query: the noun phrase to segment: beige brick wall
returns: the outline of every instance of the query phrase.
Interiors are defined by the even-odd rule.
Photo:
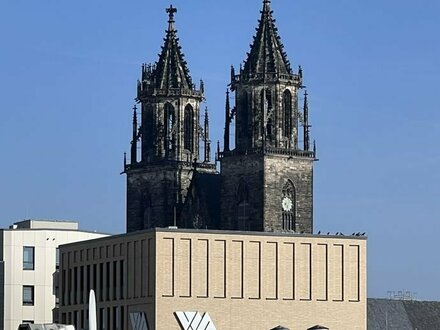
[[[236,329],[267,330],[282,325],[292,330],[305,330],[317,324],[323,325],[333,330],[366,330],[366,242],[364,238],[261,233],[157,229],[67,245],[62,248],[62,268],[70,284],[62,283],[62,292],[67,298],[78,279],[69,277],[70,271],[78,268],[97,265],[96,287],[98,300],[97,308],[105,313],[102,326],[110,330],[119,328],[114,325],[115,313],[124,312],[124,329],[131,329],[130,312],[146,312],[150,330],[181,329],[174,312],[208,312],[218,330],[232,330]],[[61,311],[67,320],[75,322],[74,316],[87,309],[87,305],[77,305],[67,299],[63,299]],[[123,297],[119,293],[120,261],[124,264]],[[100,275],[100,264],[109,265],[110,273]],[[116,260],[117,272],[112,271]],[[91,287],[85,280],[84,288]],[[84,256],[75,260],[75,255]],[[92,282],[95,275],[89,275]]]
[[[324,236],[228,234],[208,234],[184,232],[159,232],[156,237],[157,251],[157,273],[164,275],[156,277],[156,311],[157,329],[180,329],[174,315],[175,311],[189,311],[208,312],[218,329],[270,329],[280,324],[291,329],[306,329],[317,324],[326,326],[333,330],[366,329],[366,243],[365,239],[333,238]]]

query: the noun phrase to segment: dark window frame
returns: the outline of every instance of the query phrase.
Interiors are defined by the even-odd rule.
[[[23,306],[34,306],[35,304],[35,287],[32,285],[23,285],[22,292],[22,302]],[[31,290],[30,293],[31,297],[28,301],[27,297],[25,297],[25,289],[29,289]]]
[[[23,246],[23,270],[35,270],[35,247],[33,246]],[[28,260],[26,260],[26,251],[32,251],[31,254],[32,257],[30,261]]]

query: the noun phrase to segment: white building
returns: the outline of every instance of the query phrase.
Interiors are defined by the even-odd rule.
[[[69,221],[26,220],[12,224],[9,229],[0,229],[0,330],[16,330],[21,323],[51,323],[57,321],[58,292],[59,245],[107,236],[106,234],[78,230],[78,223]]]

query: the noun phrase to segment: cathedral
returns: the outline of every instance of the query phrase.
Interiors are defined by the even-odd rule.
[[[138,83],[136,99],[140,108],[140,119],[135,105],[133,113],[133,130],[129,162],[124,158],[124,171],[127,176],[127,233],[150,228],[174,226],[178,228],[276,232],[313,233],[313,163],[316,159],[316,147],[310,140],[308,97],[303,85],[303,74],[300,66],[294,73],[276,28],[269,0],[264,0],[261,14],[251,48],[243,64],[237,68],[231,67],[231,79],[226,93],[224,138],[222,151],[218,143],[214,163],[211,157],[211,141],[209,135],[209,111],[200,108],[204,98],[204,84],[201,80],[198,86],[193,82],[179,42],[175,25],[175,16],[177,9],[171,6],[166,10],[169,16],[166,34],[159,58],[156,63],[142,65],[141,77]],[[235,141],[230,140],[232,123],[235,128]],[[229,93],[235,93],[235,104],[230,104]],[[215,162],[219,163],[219,172]]]
[[[129,159],[124,156],[124,172],[127,176],[127,202],[126,233],[62,246],[60,250],[60,320],[81,329],[87,320],[85,298],[91,289],[96,291],[98,329],[157,330],[222,329],[226,330],[253,329],[257,330],[296,329],[366,330],[366,237],[313,234],[313,164],[316,159],[316,147],[310,136],[308,97],[303,84],[303,73],[300,67],[294,72],[289,62],[276,28],[270,1],[264,0],[258,25],[250,50],[242,65],[232,68],[225,103],[223,144],[217,143],[215,158],[211,158],[210,124],[208,111],[203,108],[205,87],[203,82],[194,84],[180,46],[175,25],[176,7],[167,7],[168,27],[157,63],[143,65],[137,88],[137,103],[133,110],[133,127]],[[231,93],[235,93],[235,105],[230,102]]]

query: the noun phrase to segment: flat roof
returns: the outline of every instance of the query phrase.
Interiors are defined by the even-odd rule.
[[[347,235],[341,234],[337,235],[333,234],[312,234],[288,232],[273,232],[251,231],[222,230],[206,229],[196,229],[178,228],[170,226],[171,227],[159,228],[155,228],[113,235],[94,239],[86,242],[80,242],[64,244],[63,245],[79,244],[84,243],[90,243],[90,241],[101,240],[107,240],[139,235],[153,233],[191,233],[219,235],[234,235],[255,236],[278,237],[289,237],[312,238],[325,238],[359,240],[367,240],[367,236],[363,235]]]

